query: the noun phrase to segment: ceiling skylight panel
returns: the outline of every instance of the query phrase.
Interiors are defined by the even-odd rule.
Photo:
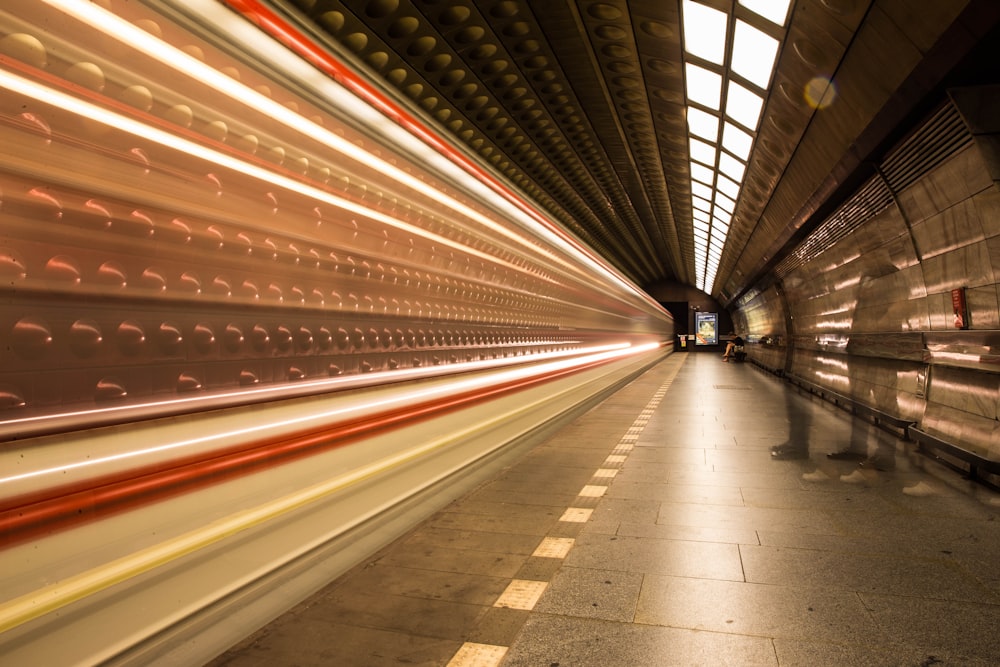
[[[709,186],[699,182],[692,182],[691,191],[693,195],[707,199],[711,199],[713,192],[712,188]]]
[[[729,225],[720,221],[717,214],[712,223],[713,232],[715,231],[724,237],[728,235]]]
[[[720,192],[716,192],[714,200],[717,208],[719,208],[731,214],[735,208],[735,201]]]
[[[701,221],[707,223],[711,222],[712,218],[707,212],[701,211],[697,209],[693,209],[693,217],[695,221]]]
[[[746,169],[746,165],[725,153],[721,153],[719,163],[719,170],[732,179],[737,182],[742,182]]]
[[[739,4],[749,9],[753,12],[780,26],[784,26],[788,13],[791,0],[739,0]]]
[[[718,174],[715,188],[720,192],[733,199],[738,197],[740,189],[740,184],[730,179],[724,175]]]
[[[713,170],[698,163],[692,162],[690,164],[692,181],[696,181],[711,185],[714,183],[715,172]]]
[[[699,220],[695,220],[693,224],[694,231],[702,231],[707,235],[709,228],[709,223],[707,220],[703,221]]]
[[[689,0],[685,0],[683,4],[683,31],[685,50],[691,54],[721,66],[724,62],[725,52],[725,42],[728,18],[726,13],[714,9]]]
[[[690,157],[693,159],[710,166],[714,166],[716,161],[716,148],[712,145],[697,139],[692,138],[689,140],[690,148]]]
[[[723,123],[722,142],[722,146],[731,153],[743,160],[748,160],[752,148],[753,140],[752,136],[730,122]]]
[[[745,87],[733,81],[729,80],[726,105],[726,115],[742,125],[753,130],[757,129],[763,104],[763,98]]]
[[[692,206],[695,208],[699,208],[707,212],[711,211],[711,201],[694,196],[692,198]]]
[[[732,216],[719,210],[714,213],[715,220],[713,224],[722,223],[728,227],[729,223],[731,222]]]
[[[687,106],[687,119],[689,130],[691,134],[708,140],[713,143],[717,142],[719,131],[719,118],[702,110]]]
[[[685,77],[688,100],[698,103],[715,110],[720,110],[722,83],[722,76],[718,73],[688,62],[685,67]]]
[[[777,40],[745,22],[737,20],[733,40],[733,50],[731,66],[732,71],[742,76],[755,85],[762,89],[767,89],[773,72],[779,44]]]

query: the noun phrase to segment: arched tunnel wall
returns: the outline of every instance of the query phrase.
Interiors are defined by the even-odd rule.
[[[763,365],[806,380],[875,408],[915,422],[921,429],[985,458],[1000,460],[1000,377],[995,348],[1000,337],[997,276],[1000,271],[1000,201],[994,165],[996,141],[991,128],[978,122],[996,95],[993,89],[954,91],[949,101],[882,160],[869,180],[820,225],[752,291],[741,297],[733,311],[734,322],[749,334],[749,357]],[[965,312],[955,301],[965,296]]]

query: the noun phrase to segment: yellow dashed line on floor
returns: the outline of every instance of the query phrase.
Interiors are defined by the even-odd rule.
[[[537,557],[562,559],[566,557],[569,551],[575,543],[575,539],[570,538],[545,537],[533,553],[532,556]]]
[[[658,389],[633,423],[622,436],[612,452],[592,477],[600,479],[614,479],[638,440],[670,386],[672,378]],[[514,579],[493,605],[494,607],[524,610],[532,610],[547,587],[547,582]],[[508,651],[508,647],[471,643],[464,643],[446,667],[498,667]],[[535,557],[562,559],[566,557],[576,542],[573,538],[545,537],[531,555]],[[570,523],[585,523],[591,519],[594,509],[569,507],[558,520]],[[609,487],[605,485],[585,485],[579,493],[578,497],[595,498],[603,497]]]
[[[594,509],[569,507],[560,518],[560,521],[572,523],[586,523],[590,518]]]
[[[547,586],[547,582],[539,581],[514,579],[507,587],[493,606],[500,608],[507,608],[523,610],[532,610]]]
[[[508,647],[466,642],[447,664],[447,667],[494,667],[498,666],[508,651]]]

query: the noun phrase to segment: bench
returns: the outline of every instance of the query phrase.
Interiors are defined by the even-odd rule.
[[[855,399],[791,374],[785,374],[785,378],[791,383],[838,406],[857,416],[862,416],[871,419],[874,424],[880,426],[889,426],[901,430],[903,440],[910,440],[910,431],[917,422],[908,420],[872,407]]]
[[[968,479],[978,480],[980,469],[994,475],[1000,475],[1000,461],[994,461],[960,447],[937,436],[931,434],[912,425],[909,430],[918,446],[919,451],[953,468],[960,468],[946,460],[942,459],[934,453],[939,452],[965,462],[968,466]]]

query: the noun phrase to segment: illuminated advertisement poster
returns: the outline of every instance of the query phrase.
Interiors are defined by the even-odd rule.
[[[705,313],[695,312],[696,326],[696,345],[714,345],[718,344],[718,317],[717,313]]]

